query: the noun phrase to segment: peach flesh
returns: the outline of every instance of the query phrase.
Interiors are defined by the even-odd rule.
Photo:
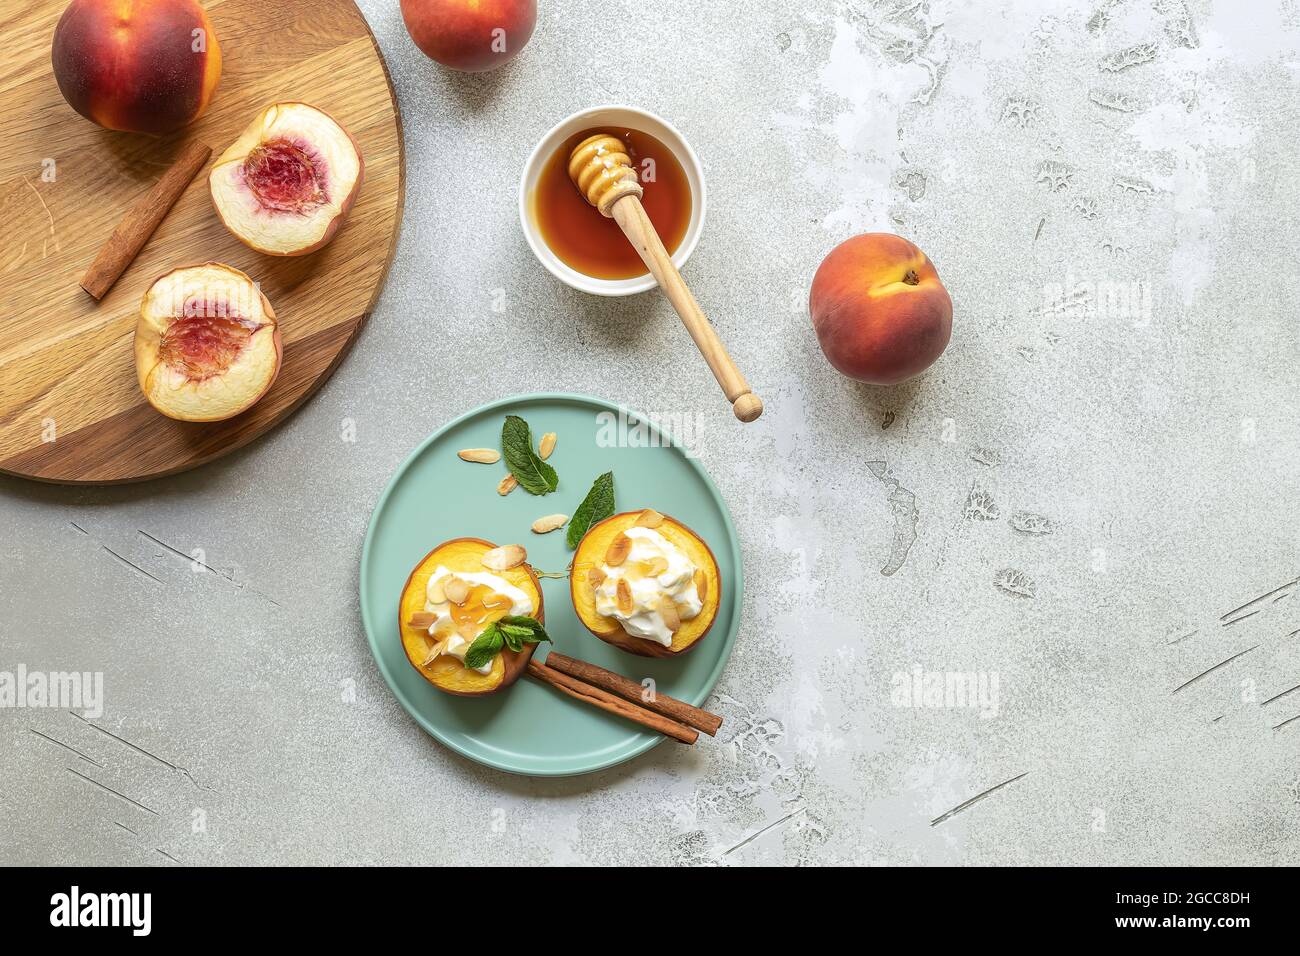
[[[334,236],[354,203],[364,175],[364,162],[354,138],[328,114],[303,102],[282,102],[267,106],[220,156],[208,177],[213,206],[224,225],[244,244],[263,254],[283,256],[305,255],[320,249]]]
[[[168,418],[191,422],[224,421],[248,409],[264,396],[277,378],[283,356],[280,332],[271,303],[246,274],[216,261],[171,270],[153,283],[142,298],[134,342],[137,381],[148,403]]]
[[[205,310],[194,315],[187,309],[186,314],[170,323],[162,337],[159,349],[159,358],[166,364],[183,370],[191,381],[200,381],[225,372],[261,326],[244,319],[213,314]]]
[[[300,213],[308,209],[329,202],[328,195],[318,170],[321,166],[318,153],[308,144],[277,140],[256,146],[244,162],[243,171],[245,180],[262,206],[272,210]]]

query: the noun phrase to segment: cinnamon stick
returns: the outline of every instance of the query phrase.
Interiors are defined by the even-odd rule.
[[[601,688],[658,713],[712,736],[716,734],[722,723],[722,717],[658,692],[649,700],[644,699],[644,689],[642,685],[616,673],[590,663],[568,657],[552,650],[546,658],[546,666],[597,687]]]
[[[81,280],[80,286],[98,301],[103,297],[135,258],[167,213],[210,157],[212,148],[193,140],[146,194],[133,205],[111,235]]]
[[[636,705],[596,687],[530,659],[526,672],[535,679],[548,684],[576,699],[589,703],[602,710],[625,718],[685,744],[693,744],[698,738],[697,731],[659,714]]]

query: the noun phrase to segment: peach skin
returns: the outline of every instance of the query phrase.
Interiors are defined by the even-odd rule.
[[[466,72],[483,72],[502,66],[523,49],[533,34],[537,15],[537,0],[401,0],[400,8],[408,33],[419,48],[429,57],[447,67]]]
[[[64,98],[79,114],[108,129],[162,135],[180,128],[205,112],[221,74],[222,60],[219,43],[208,16],[196,0],[74,0],[64,12],[55,30],[51,52],[53,73]]]
[[[905,239],[888,233],[867,233],[846,240],[830,252],[816,272],[810,294],[810,312],[822,350],[832,365],[846,376],[869,383],[886,385],[899,383],[924,371],[941,355],[951,338],[952,302],[931,261],[917,246]]]

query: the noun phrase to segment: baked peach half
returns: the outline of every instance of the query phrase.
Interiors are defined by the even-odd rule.
[[[150,404],[162,414],[181,421],[208,422],[228,419],[248,409],[268,391],[278,375],[282,357],[281,336],[271,304],[247,274],[223,264],[210,262],[171,270],[153,283],[143,297],[133,341],[139,386]]]
[[[570,579],[572,602],[580,622],[596,637],[633,654],[651,657],[673,657],[695,647],[711,629],[720,605],[722,587],[718,565],[706,542],[684,524],[651,509],[616,514],[592,527],[577,546]]]
[[[293,256],[308,254],[324,246],[334,236],[352,206],[363,179],[364,165],[358,146],[348,132],[325,112],[303,103],[291,102],[269,105],[218,159],[208,178],[214,208],[225,226],[244,244],[267,255]]]
[[[459,696],[482,696],[510,687],[524,672],[537,644],[525,642],[519,651],[505,645],[482,666],[472,668],[466,660],[467,651],[486,628],[508,616],[531,618],[541,624],[544,620],[543,598],[538,577],[526,560],[526,552],[518,544],[498,547],[485,540],[467,537],[450,540],[438,545],[416,565],[403,588],[399,606],[399,630],[407,660],[434,688]]]

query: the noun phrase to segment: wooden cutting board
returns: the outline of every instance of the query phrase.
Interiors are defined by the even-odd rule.
[[[393,255],[403,208],[404,158],[400,116],[382,56],[353,0],[207,0],[206,7],[221,45],[224,71],[207,113],[187,128],[164,139],[104,130],[78,115],[62,98],[50,68],[50,44],[66,0],[0,0],[5,55],[0,60],[0,472],[57,482],[107,483],[139,480],[185,470],[236,449],[283,420],[320,386],[345,355],[378,296]],[[284,345],[283,368],[274,386],[253,409],[226,422],[183,424],[160,415],[146,403],[135,380],[133,336],[140,299],[153,280],[173,267],[210,260],[225,262],[259,281],[279,317]],[[282,100],[302,100],[330,113],[353,134],[364,156],[366,178],[343,228],[326,248],[306,257],[274,258],[250,251],[226,231],[211,208],[206,179],[212,163],[265,105]],[[127,209],[149,188],[191,137],[211,145],[214,154],[113,289],[98,304],[78,286],[79,279]]]

